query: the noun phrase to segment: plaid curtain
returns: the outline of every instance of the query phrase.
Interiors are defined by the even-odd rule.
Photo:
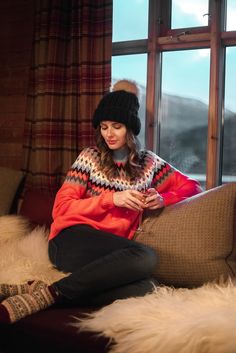
[[[36,0],[34,40],[28,99],[28,106],[25,127],[24,162],[23,169],[26,174],[26,184],[25,189],[37,189],[47,193],[54,194],[61,184],[68,169],[82,148],[93,144],[93,129],[91,125],[91,118],[99,100],[109,88],[111,81],[112,18],[112,0]]]

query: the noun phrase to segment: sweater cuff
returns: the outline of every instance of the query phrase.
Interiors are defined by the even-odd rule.
[[[165,207],[178,202],[179,201],[180,201],[179,197],[175,194],[177,193],[171,192],[168,192],[160,194],[163,198],[164,202],[164,205]]]

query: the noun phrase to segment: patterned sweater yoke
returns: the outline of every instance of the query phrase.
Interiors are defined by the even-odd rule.
[[[118,176],[110,180],[107,177],[100,167],[100,159],[98,149],[89,147],[83,150],[72,166],[66,178],[66,182],[78,183],[84,186],[87,182],[87,188],[92,193],[96,190],[95,194],[97,194],[101,191],[107,190],[120,191],[130,189],[135,189],[141,191],[145,190],[150,187],[155,187],[159,184],[163,183],[170,174],[174,172],[174,168],[168,164],[152,152],[147,150],[142,150],[140,153],[140,162],[142,166],[139,177],[131,182],[126,174],[122,163],[116,163],[117,169],[119,171]]]

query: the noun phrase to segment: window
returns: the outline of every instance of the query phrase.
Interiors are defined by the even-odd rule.
[[[139,114],[141,122],[141,130],[139,135],[139,139],[142,147],[146,146],[145,145],[145,119],[146,97],[146,88],[147,66],[147,54],[133,54],[135,55],[117,56],[112,57],[112,77],[114,82],[120,79],[128,78],[137,82],[139,89],[140,93],[139,97],[140,107]]]
[[[226,51],[226,67],[225,90],[225,94],[224,133],[223,142],[224,140],[223,155],[223,170],[222,181],[225,182],[236,181],[236,160],[235,147],[236,125],[236,95],[234,87],[236,80],[236,69],[235,65],[236,59],[236,47],[229,47]]]
[[[141,138],[143,146],[152,149],[163,158],[181,170],[198,178],[207,189],[225,182],[236,180],[236,164],[233,156],[236,146],[234,128],[236,121],[235,91],[234,86],[236,74],[235,68],[236,54],[236,26],[234,21],[236,14],[236,5],[235,0],[198,0],[141,0],[123,1],[126,5],[125,11],[121,12],[123,0],[113,0],[114,5],[112,79],[125,78],[135,79],[142,86],[143,96],[141,103],[143,127]],[[130,25],[133,17],[135,17],[132,31]]]
[[[113,42],[130,40],[141,39],[147,38],[148,34],[148,1],[144,0],[113,0]]]
[[[162,98],[159,111],[160,119],[160,153],[161,157],[168,161],[176,167],[186,173],[192,174],[204,183],[206,171],[206,151],[209,95],[209,64],[210,54],[209,49],[194,49],[196,50],[172,51],[163,53],[162,60]]]
[[[235,0],[227,0],[227,13],[226,30],[229,31],[236,30],[236,20],[235,22],[236,14],[236,4]]]

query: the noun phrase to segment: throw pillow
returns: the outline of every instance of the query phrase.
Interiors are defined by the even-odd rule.
[[[236,213],[235,209],[236,199],[236,183],[230,183],[214,188],[158,211],[149,216],[142,224],[142,231],[136,233],[136,240],[152,247],[156,250],[159,256],[159,262],[156,268],[154,275],[161,284],[172,285],[178,287],[194,287],[199,286],[207,282],[216,281],[230,277],[235,277],[236,273],[236,264],[235,219]]]

